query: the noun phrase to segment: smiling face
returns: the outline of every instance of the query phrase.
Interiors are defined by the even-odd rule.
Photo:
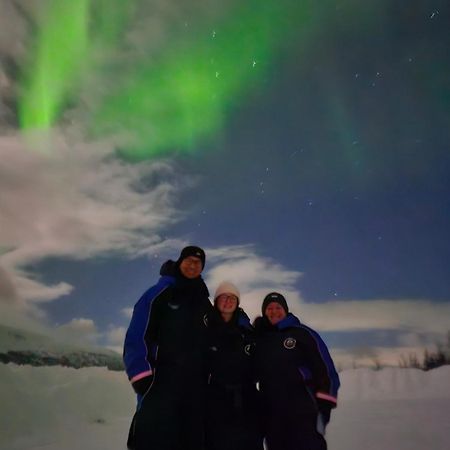
[[[217,297],[215,301],[216,307],[221,314],[225,321],[228,321],[231,317],[236,309],[238,305],[238,297],[233,294],[227,293],[223,293]]]
[[[183,259],[179,266],[181,274],[185,277],[191,279],[197,278],[201,274],[202,270],[202,262],[200,258],[192,256],[190,256]]]
[[[274,325],[281,321],[282,320],[287,316],[287,314],[285,310],[279,303],[275,302],[270,302],[272,303],[269,303],[265,310],[264,314],[268,319],[271,324]]]

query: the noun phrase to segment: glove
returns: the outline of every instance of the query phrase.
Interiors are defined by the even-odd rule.
[[[151,385],[153,381],[153,374],[148,376],[140,379],[132,383],[132,386],[134,390],[137,394],[142,396],[147,392]]]

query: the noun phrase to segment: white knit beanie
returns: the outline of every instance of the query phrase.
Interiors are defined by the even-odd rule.
[[[220,283],[216,290],[214,297],[214,299],[216,299],[222,294],[230,294],[234,295],[238,298],[238,302],[239,304],[240,297],[240,293],[238,289],[233,283],[227,281],[223,281],[225,282]]]

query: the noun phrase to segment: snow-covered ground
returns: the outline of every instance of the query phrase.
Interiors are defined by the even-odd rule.
[[[386,368],[382,370],[360,369],[346,371],[340,374],[342,385],[340,392],[339,407],[332,415],[332,420],[327,431],[328,436],[329,450],[442,450],[450,448],[450,365],[426,372],[415,369]]]
[[[35,367],[0,364],[0,449],[17,450],[124,450],[129,423],[134,407],[134,397],[123,372],[112,372],[102,368],[75,369],[60,367]],[[333,413],[327,436],[330,450],[423,450],[427,449],[446,450],[450,447],[450,365],[427,372],[411,369],[388,368],[378,371],[363,369],[345,371],[340,374],[342,383],[339,408]]]

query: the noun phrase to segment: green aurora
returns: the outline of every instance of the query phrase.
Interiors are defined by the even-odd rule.
[[[181,10],[165,41],[149,54],[137,52],[120,67],[108,63],[108,56],[128,52],[126,36],[133,27],[141,5],[153,6],[151,0],[46,0],[46,8],[35,27],[28,55],[21,69],[18,104],[19,124],[24,132],[35,130],[48,131],[64,123],[64,113],[78,107],[82,110],[88,139],[114,138],[122,157],[132,162],[175,152],[191,152],[206,144],[225,128],[231,116],[241,105],[252,101],[254,94],[268,89],[277,72],[277,64],[284,64],[291,58],[300,58],[305,68],[320,50],[319,40],[332,41],[336,35],[351,37],[358,36],[361,49],[370,44],[378,24],[383,23],[394,34],[398,24],[389,21],[390,2],[386,0],[361,4],[356,0],[345,0],[338,13],[334,3],[327,0],[319,3],[308,0],[249,0],[245,2],[231,1],[216,14],[189,9],[189,22],[185,24]],[[365,164],[378,162],[362,144],[348,145],[356,139],[350,137],[366,132],[358,129],[358,112],[350,107],[354,92],[347,92],[341,63],[331,57],[328,63],[329,69],[322,79],[321,100],[328,105],[329,119],[335,127],[338,141],[344,143],[343,156],[346,164],[352,166],[355,159]],[[445,44],[441,44],[443,58],[437,63],[421,53],[421,42],[418,37],[402,57],[406,62],[411,54],[417,53],[435,67],[427,76],[418,70],[413,76],[425,95],[438,101],[443,111],[447,111],[450,97],[446,75]],[[103,91],[86,110],[81,93],[86,93],[86,84],[93,79],[98,81]],[[372,61],[375,74],[386,55],[380,55]],[[357,47],[355,52],[363,58]]]
[[[127,75],[109,95],[105,95],[90,119],[90,135],[96,138],[122,133],[128,135],[120,152],[127,160],[139,160],[175,151],[190,151],[200,142],[209,139],[224,126],[229,115],[264,79],[276,60],[278,50],[284,41],[300,30],[308,11],[307,3],[284,0],[259,2],[253,0],[229,9],[227,16],[214,23],[201,23],[178,31],[175,36],[160,49],[159,55],[138,62],[127,71]],[[68,0],[50,0],[45,18],[36,34],[34,52],[23,74],[22,93],[19,103],[19,113],[21,128],[26,131],[35,129],[48,130],[58,123],[67,105],[74,104],[86,74],[99,69],[92,62],[92,53],[117,46],[132,14],[132,2],[82,0],[75,2]]]
[[[132,2],[117,0],[48,0],[41,18],[36,26],[33,45],[30,46],[30,54],[23,70],[18,108],[20,125],[23,130],[48,130],[57,123],[68,104],[76,103],[77,94],[83,82],[83,76],[95,69],[93,62],[95,54],[113,48],[118,42],[132,11]]]
[[[46,129],[54,125],[59,117],[71,91],[76,88],[77,82],[80,76],[88,49],[88,29],[87,22],[89,11],[89,0],[79,0],[75,2],[68,0],[58,0],[49,3],[42,26],[38,29],[34,51],[31,62],[23,76],[23,84],[19,101],[19,116],[22,129]]]
[[[198,142],[210,138],[223,127],[228,116],[235,106],[257,86],[268,72],[271,64],[276,58],[276,51],[282,40],[293,31],[292,13],[304,13],[290,3],[291,11],[284,2],[265,2],[256,8],[252,2],[233,13],[231,18],[215,26],[206,27],[195,36],[178,36],[178,40],[165,49],[156,62],[143,62],[116,95],[109,97],[96,115],[96,133],[109,134],[118,129],[133,130],[134,140],[125,147],[124,154],[130,159],[140,159],[170,151],[193,150]]]

